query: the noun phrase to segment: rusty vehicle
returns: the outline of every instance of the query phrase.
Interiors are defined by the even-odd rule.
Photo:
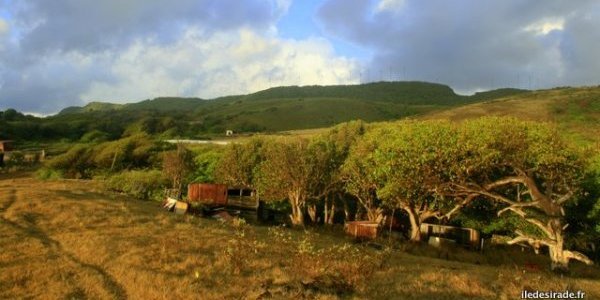
[[[258,196],[255,190],[242,187],[229,187],[223,184],[193,183],[188,185],[188,201],[191,203],[201,203],[208,206],[217,206],[230,207],[244,209],[258,209],[260,204]]]
[[[420,232],[422,240],[427,240],[431,237],[437,237],[449,240],[455,241],[458,245],[462,245],[476,250],[480,248],[481,242],[480,232],[474,229],[470,228],[451,226],[434,224],[426,223],[422,223],[420,227]]]
[[[379,228],[379,223],[370,221],[351,221],[345,223],[344,228],[346,233],[358,239],[375,239],[377,236]]]

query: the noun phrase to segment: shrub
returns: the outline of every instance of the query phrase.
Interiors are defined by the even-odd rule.
[[[61,170],[57,170],[48,168],[42,168],[36,171],[36,176],[38,179],[45,180],[51,180],[60,179],[64,177],[64,175]]]
[[[307,285],[313,288],[341,296],[351,294],[356,290],[363,291],[368,287],[368,283],[374,272],[383,268],[386,258],[389,253],[389,249],[366,254],[364,249],[348,244],[335,245],[327,248],[317,249],[310,237],[306,236],[304,239],[298,242],[297,249],[292,261],[292,269],[295,270],[295,275]]]
[[[159,170],[134,170],[132,171],[126,171],[110,176],[105,182],[107,189],[127,194],[139,199],[150,200],[160,200],[163,192],[168,183]]]
[[[108,133],[98,130],[93,130],[91,131],[86,133],[81,137],[80,141],[86,143],[93,143],[104,142],[110,139],[110,137]]]
[[[12,151],[14,152],[10,152],[10,154],[8,158],[7,164],[11,166],[20,166],[24,165],[25,161],[25,156],[22,152],[18,151]]]
[[[72,178],[89,178],[91,175],[91,170],[93,165],[91,162],[91,157],[92,151],[90,147],[85,145],[75,145],[65,153],[55,157],[47,162],[47,167],[52,169],[59,170],[67,177]]]
[[[149,167],[151,163],[151,155],[154,144],[152,140],[146,135],[136,135],[115,141],[103,143],[94,148],[93,162],[96,167],[113,170],[120,170],[124,169]]]

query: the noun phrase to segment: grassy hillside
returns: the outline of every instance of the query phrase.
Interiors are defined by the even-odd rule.
[[[109,103],[101,102],[89,102],[86,106],[82,107],[74,106],[65,108],[58,113],[61,114],[72,114],[89,112],[100,111],[107,111],[123,109],[124,105],[118,104]]]
[[[230,129],[236,132],[269,132],[326,127],[350,120],[381,121],[391,120],[504,96],[526,93],[522,90],[504,89],[480,93],[472,96],[457,95],[449,86],[423,82],[379,82],[359,85],[331,86],[276,87],[248,95],[228,96],[210,100],[191,98],[163,97],[131,104],[117,104],[93,102],[83,107],[68,107],[57,115],[45,118],[25,118],[5,120],[0,119],[1,137],[24,141],[44,140],[51,141],[63,139],[78,140],[87,132],[101,131],[112,139],[142,131],[149,134],[177,138],[198,138],[219,135]]]
[[[419,116],[419,118],[428,119],[440,118],[454,120],[461,120],[491,115],[502,116],[513,116],[528,120],[556,122],[565,132],[573,135],[581,141],[587,141],[600,142],[600,87],[583,87],[581,88],[559,88],[509,96],[486,102],[476,103],[449,109],[442,109]]]
[[[162,211],[156,202],[144,202],[104,193],[96,181],[40,181],[22,176],[4,178],[0,177],[0,287],[0,299],[191,299],[200,297],[204,299],[480,299],[518,299],[522,290],[584,290],[588,299],[600,298],[599,268],[573,264],[571,275],[563,277],[546,271],[547,257],[527,252],[489,249],[483,253],[462,250],[442,251],[431,248],[414,248],[406,242],[394,242],[395,248],[384,248],[358,244],[334,230],[292,230],[287,228],[233,224],[186,215],[180,216]]]

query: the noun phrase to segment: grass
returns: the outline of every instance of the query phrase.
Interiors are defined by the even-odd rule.
[[[600,142],[600,87],[583,87],[579,88],[560,88],[533,92],[524,94],[514,95],[486,102],[476,103],[454,108],[440,110],[423,114],[417,117],[423,119],[447,119],[457,121],[491,115],[500,116],[511,116],[526,120],[553,122],[557,124],[563,132],[573,137],[574,141],[584,144]]]
[[[518,298],[522,289],[559,290],[584,290],[590,299],[600,298],[600,269],[573,263],[572,277],[560,277],[546,271],[546,257],[500,249],[482,254],[460,250],[447,252],[395,242],[394,249],[383,250],[353,243],[333,229],[292,230],[285,228],[247,225],[242,222],[231,224],[190,216],[178,216],[161,210],[156,202],[143,202],[104,192],[99,182],[74,180],[40,181],[31,178],[29,174],[4,175],[0,179],[0,294],[0,298],[151,299],[229,299],[233,298],[256,299],[272,297],[276,299],[335,299],[342,298],[365,299],[477,299],[492,298],[509,299]],[[526,267],[525,262],[539,263],[540,269]]]

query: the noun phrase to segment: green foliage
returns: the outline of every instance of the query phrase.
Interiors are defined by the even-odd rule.
[[[195,182],[216,183],[216,173],[217,167],[222,156],[222,148],[207,147],[195,152],[197,153],[194,158],[195,168],[191,175],[191,181]]]
[[[108,141],[110,138],[109,134],[106,133],[99,130],[93,130],[91,131],[86,133],[81,137],[80,141],[83,143],[96,143]]]
[[[39,169],[35,172],[35,176],[39,179],[46,180],[55,180],[64,178],[64,175],[62,171],[44,167]]]
[[[46,166],[52,169],[61,171],[66,177],[73,178],[89,178],[91,175],[91,170],[93,165],[92,160],[92,148],[83,144],[79,144],[72,147],[65,153],[55,157],[48,161],[47,160]]]
[[[317,147],[308,140],[303,138],[270,140],[264,144],[261,150],[264,159],[259,166],[257,179],[257,189],[264,200],[273,201],[288,200],[292,209],[291,220],[294,225],[303,225],[305,208],[308,201],[321,198],[328,190],[324,189],[323,182],[329,181],[331,168],[329,163],[331,160],[330,155],[321,148]],[[314,214],[310,216],[313,221],[317,220]]]
[[[184,181],[192,171],[194,167],[193,153],[181,144],[178,144],[176,150],[165,152],[161,155],[163,156],[162,167],[163,175],[167,178],[171,180],[171,187],[177,189],[181,190],[184,184]]]
[[[23,166],[26,162],[24,153],[20,151],[11,151],[8,159],[6,163],[8,167],[9,166]]]
[[[156,146],[150,137],[144,134],[140,134],[114,141],[100,144],[94,148],[94,152],[93,161],[95,166],[102,169],[108,169],[112,171],[116,171],[125,169],[140,168],[149,166],[152,155]]]
[[[242,144],[234,143],[227,146],[217,164],[214,175],[216,181],[233,186],[256,187],[256,174],[259,164],[263,161],[262,148],[265,140],[259,138],[254,138]]]
[[[120,170],[152,167],[157,165],[157,154],[162,148],[146,135],[137,135],[114,141],[101,143],[96,145],[90,144],[75,144],[65,153],[58,155],[46,162],[46,167],[62,172],[66,178],[91,178],[97,172],[115,172]]]
[[[163,175],[161,171],[155,170],[134,170],[130,171],[124,171],[113,175],[107,178],[105,182],[107,189],[127,194],[138,199],[151,200],[161,200],[164,190],[168,184],[168,180]]]

